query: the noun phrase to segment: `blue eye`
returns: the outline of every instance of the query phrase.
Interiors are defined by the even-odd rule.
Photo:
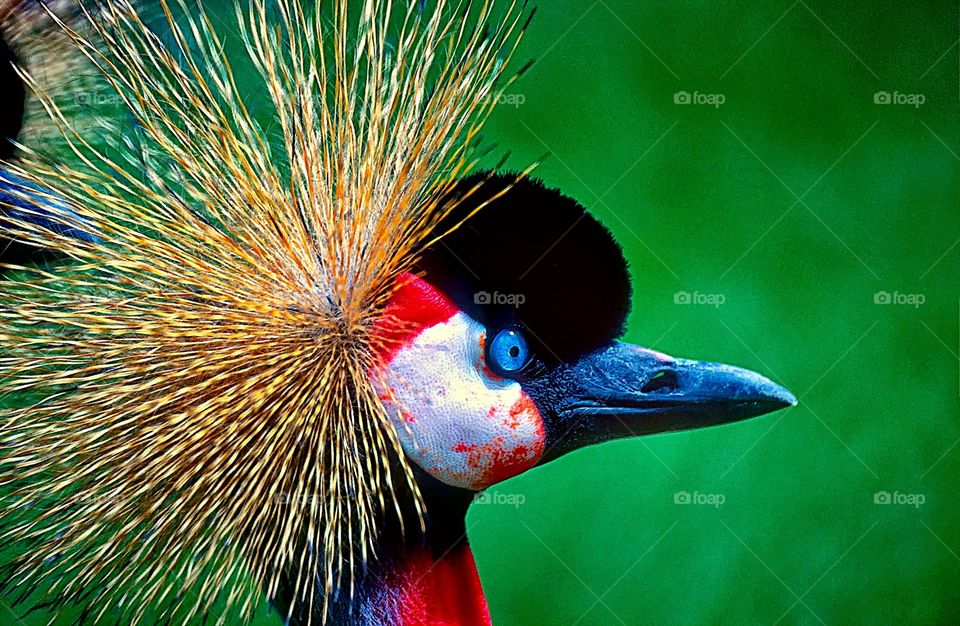
[[[487,359],[490,366],[497,373],[507,375],[513,374],[523,369],[530,359],[530,351],[526,339],[517,329],[509,328],[498,332],[490,343],[488,349]]]

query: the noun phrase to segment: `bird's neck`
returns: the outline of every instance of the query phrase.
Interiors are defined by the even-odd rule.
[[[384,569],[362,600],[366,607],[359,607],[364,615],[361,624],[394,624],[401,626],[491,626],[490,617],[472,553],[465,541],[439,556],[429,547],[410,549],[384,564]]]
[[[387,528],[381,538],[378,558],[367,563],[353,599],[342,593],[334,604],[329,623],[357,626],[490,626],[491,621],[472,552],[467,542],[465,527],[465,515],[474,495],[470,492],[442,484],[415,469],[427,508],[427,531],[425,535],[401,532],[396,528]],[[419,524],[411,518],[405,528],[414,528]]]
[[[491,626],[490,616],[471,549],[464,538],[451,545],[433,543],[409,544],[384,551],[378,559],[368,563],[352,597],[341,592],[332,604],[329,623],[347,626]],[[295,618],[291,623],[306,623]]]

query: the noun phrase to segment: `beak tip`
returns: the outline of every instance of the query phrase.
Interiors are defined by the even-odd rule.
[[[720,380],[718,396],[725,397],[735,402],[745,400],[756,408],[762,411],[759,415],[799,405],[796,396],[783,386],[756,372],[731,365],[711,363],[702,363],[694,361],[686,361],[687,365],[699,368],[710,376],[714,376],[714,381]]]
[[[785,388],[778,386],[777,394],[774,397],[777,401],[782,402],[784,406],[783,408],[793,407],[797,406],[799,402],[795,395]]]

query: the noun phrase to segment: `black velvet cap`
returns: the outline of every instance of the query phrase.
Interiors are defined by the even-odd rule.
[[[420,266],[426,279],[452,299],[459,307],[493,331],[513,324],[524,328],[538,358],[546,365],[573,360],[622,336],[631,301],[630,277],[622,250],[608,230],[576,201],[530,178],[522,179],[505,193],[465,221],[470,212],[514,183],[516,175],[482,173],[460,180],[451,195],[463,200],[439,228],[440,233],[463,221],[460,227],[424,252]],[[467,195],[479,183],[481,188]]]

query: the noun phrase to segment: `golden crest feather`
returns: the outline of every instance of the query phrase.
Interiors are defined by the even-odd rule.
[[[72,127],[71,117],[27,70],[25,76],[74,155],[69,165],[30,150],[7,169],[30,182],[29,194],[63,226],[95,234],[90,242],[24,222],[7,227],[7,235],[59,252],[69,260],[56,268],[19,268],[0,285],[0,487],[4,510],[0,538],[21,555],[3,571],[9,586],[42,585],[55,605],[79,603],[90,620],[180,620],[217,611],[220,624],[236,611],[248,619],[262,597],[275,595],[281,573],[294,573],[296,599],[306,605],[350,589],[353,572],[371,557],[382,518],[412,509],[423,519],[422,502],[392,425],[370,379],[377,340],[373,328],[399,274],[409,269],[448,207],[439,198],[470,167],[477,132],[509,78],[505,72],[524,26],[522,7],[510,2],[497,13],[492,2],[394,8],[391,2],[335,0],[329,7],[288,0],[254,0],[237,12],[240,33],[271,104],[268,125],[257,122],[236,82],[222,40],[207,14],[184,1],[160,3],[171,37],[160,39],[129,0],[101,4],[86,33],[51,14],[72,42],[100,72],[135,124],[134,155],[99,146]]]

